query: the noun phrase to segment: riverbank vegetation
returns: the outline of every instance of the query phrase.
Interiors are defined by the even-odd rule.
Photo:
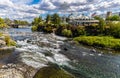
[[[16,42],[14,40],[13,41],[9,35],[5,35],[4,41],[5,41],[7,46],[16,46]],[[4,36],[4,35],[3,34],[3,36]]]
[[[67,23],[62,22],[62,21],[59,15],[55,13],[56,14],[51,15],[47,15],[45,20],[42,19],[42,17],[36,17],[32,23],[33,25],[32,30],[35,31],[41,31],[45,33],[55,33],[56,35],[63,36],[71,38],[74,38],[74,40],[78,41],[91,46],[97,46],[102,47],[115,49],[119,50],[119,45],[120,45],[119,41],[120,35],[120,21],[119,23],[120,18],[117,16],[112,16],[105,19],[107,20],[104,20],[104,19],[97,16],[93,17],[98,20],[99,20],[99,23],[98,24],[94,24],[87,26],[80,26],[82,25],[74,26]],[[92,39],[97,41],[95,42],[90,40],[93,40]],[[76,36],[78,38],[75,38]],[[109,44],[108,42],[109,40]]]
[[[28,22],[24,20],[11,20],[8,18],[3,18],[5,19],[1,18],[0,19],[0,29],[8,28],[12,25],[22,25],[26,26],[29,25],[29,22]]]
[[[4,44],[7,46],[16,46],[16,42],[13,40],[11,38],[8,34],[3,34],[5,33],[0,32],[0,40],[6,43]],[[2,46],[2,45],[1,44],[1,46]]]
[[[120,50],[120,39],[116,39],[112,37],[106,36],[82,36],[74,38],[74,41],[76,41],[82,44],[84,44],[90,46],[100,47],[105,48],[109,48],[117,50]]]

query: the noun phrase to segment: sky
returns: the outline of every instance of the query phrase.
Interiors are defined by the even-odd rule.
[[[106,11],[119,12],[120,10],[120,0],[0,0],[0,17],[5,18],[9,18],[13,20],[15,19],[22,20],[26,20],[31,21],[36,17],[40,16],[44,17],[47,14],[52,14],[56,12],[62,15],[64,14],[77,13],[82,13],[91,14],[96,12],[98,14],[102,14],[108,12]]]

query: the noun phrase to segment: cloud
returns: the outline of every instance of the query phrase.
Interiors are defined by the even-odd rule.
[[[59,12],[60,11],[64,10],[69,12],[72,11],[76,12],[91,11],[89,12],[96,11],[104,11],[109,9],[110,8],[114,9],[113,10],[120,6],[120,0],[42,0],[42,2],[39,8],[41,9],[48,10],[56,10],[56,8]]]
[[[35,17],[39,16],[41,14],[46,13],[44,12],[46,11],[37,9],[33,6],[36,6],[34,4],[30,5],[29,4],[34,1],[32,0],[18,0],[20,1],[16,0],[0,0],[0,17],[14,19],[12,20],[17,19],[28,20],[28,21],[34,18]]]
[[[103,13],[107,11],[111,10],[115,12],[116,11],[120,11],[120,7],[119,9],[120,4],[120,0],[41,0],[36,4],[30,4],[35,1],[33,0],[18,0],[20,1],[16,0],[0,0],[0,17],[6,18],[7,17],[11,19],[17,19],[28,20],[32,20],[33,18],[38,16],[42,14],[48,13],[52,13],[57,12],[61,14],[64,13],[79,12],[79,13],[86,12],[90,12],[88,13],[92,12]]]

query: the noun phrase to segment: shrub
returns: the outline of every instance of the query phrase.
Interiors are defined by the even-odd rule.
[[[53,30],[52,26],[45,26],[44,28],[44,32],[48,33],[52,33],[53,31]]]
[[[73,36],[72,35],[72,34],[71,30],[65,29],[62,31],[62,35],[69,37]]]
[[[10,36],[5,36],[5,41],[7,46],[16,46],[16,42],[11,39]]]
[[[110,31],[108,31],[112,34],[110,35],[113,36],[117,38],[120,38],[120,23],[111,23],[110,27]]]
[[[37,31],[37,26],[32,26],[32,31]]]
[[[86,34],[85,27],[81,26],[78,26],[77,29],[78,36],[83,35],[85,35]]]

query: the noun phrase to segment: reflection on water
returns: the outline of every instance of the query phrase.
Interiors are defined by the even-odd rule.
[[[30,29],[10,29],[11,36],[17,41],[18,45],[19,46],[15,49],[20,53],[20,56],[17,58],[20,58],[20,60],[28,65],[29,65],[36,68],[40,68],[47,65],[48,62],[56,63],[58,64],[65,69],[73,74],[78,78],[115,78],[120,78],[120,57],[119,55],[105,54],[101,53],[93,52],[90,51],[90,48],[86,48],[82,46],[76,46],[70,43],[62,41],[66,38],[59,37],[52,34],[45,34],[34,32],[36,33],[32,33]]]

